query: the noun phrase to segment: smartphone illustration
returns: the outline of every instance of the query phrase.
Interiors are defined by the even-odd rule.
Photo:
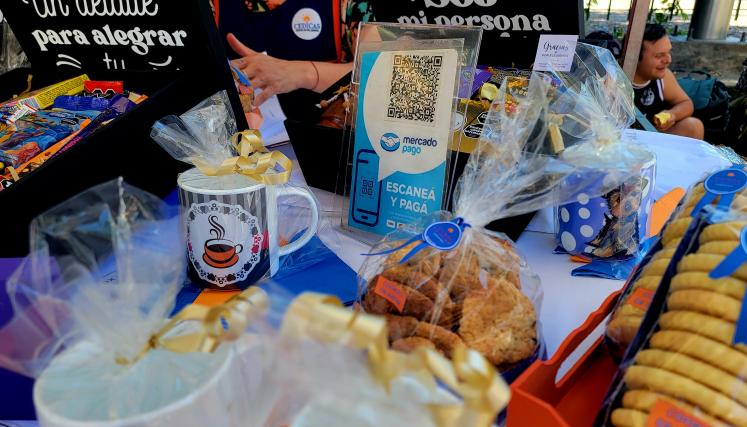
[[[356,158],[356,168],[353,194],[352,217],[355,222],[372,227],[378,225],[381,191],[381,183],[378,179],[379,159],[377,154],[372,150],[363,149],[359,151]]]

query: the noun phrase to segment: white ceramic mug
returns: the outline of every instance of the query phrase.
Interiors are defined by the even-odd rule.
[[[319,219],[317,202],[310,192],[304,189],[283,185],[278,186],[262,184],[242,175],[206,176],[194,168],[178,176],[178,182],[182,218],[186,233],[190,278],[194,282],[213,289],[244,289],[262,278],[269,271],[272,276],[278,271],[280,258],[303,247],[317,231]],[[310,225],[301,237],[283,247],[278,245],[278,200],[285,196],[298,196],[307,200],[310,207]]]

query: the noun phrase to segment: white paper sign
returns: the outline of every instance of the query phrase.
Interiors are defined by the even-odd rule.
[[[554,71],[569,72],[571,68],[578,39],[578,35],[552,35],[546,34],[540,36],[539,42],[533,69],[535,71]]]

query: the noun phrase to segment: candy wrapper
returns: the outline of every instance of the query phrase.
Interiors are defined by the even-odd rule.
[[[626,286],[620,299],[611,316],[606,332],[608,341],[620,356],[632,341],[639,329],[654,294],[662,282],[663,273],[673,257],[683,237],[697,216],[706,206],[713,205],[739,212],[747,212],[747,198],[744,193],[744,187],[747,183],[747,176],[743,165],[716,172],[692,187],[662,231],[660,241],[637,268]],[[711,190],[706,192],[706,182]]]
[[[444,212],[435,218],[427,218],[419,229],[403,229],[393,233],[371,250],[370,256],[359,271],[359,304],[362,311],[386,315],[390,326],[390,338],[393,348],[406,351],[421,347],[434,348],[449,358],[453,353],[453,349],[463,344],[480,352],[510,378],[539,355],[542,342],[538,317],[542,294],[537,276],[533,274],[508,238],[483,229],[492,220],[534,211],[540,208],[570,201],[580,188],[587,188],[602,175],[605,179],[592,196],[602,194],[627,179],[629,165],[624,155],[618,163],[609,155],[608,143],[589,138],[555,154],[545,154],[552,152],[552,142],[547,137],[548,107],[557,94],[550,80],[543,75],[533,75],[528,84],[515,91],[514,85],[502,84],[488,115],[480,142],[471,156],[457,186],[453,213]]]
[[[238,405],[232,405],[233,376],[226,375],[234,358],[230,345],[210,353],[181,353],[165,349],[164,343],[182,336],[176,331],[169,337],[154,336],[168,320],[176,295],[184,282],[185,262],[177,217],[156,197],[124,184],[120,179],[90,189],[37,217],[31,224],[31,253],[7,283],[14,317],[0,329],[0,363],[3,367],[35,378],[34,401],[41,426],[103,425],[110,426],[191,425],[239,425],[245,414]]]
[[[267,151],[257,130],[237,132],[235,119],[225,92],[219,92],[181,116],[168,116],[154,123],[151,136],[174,158],[196,166],[178,177],[179,195],[186,238],[190,277],[192,281],[207,288],[220,289],[243,289],[268,275],[275,275],[283,267],[292,266],[294,257],[306,257],[302,254],[296,254],[316,233],[319,223],[318,203],[312,193],[306,188],[291,183],[292,162],[281,151]],[[304,211],[303,215],[279,215],[283,207],[298,201]],[[295,235],[300,227],[304,233]]]
[[[639,145],[624,138],[623,133],[635,120],[632,85],[608,50],[581,43],[577,45],[571,72],[553,74],[561,83],[560,91],[551,106],[550,126],[551,138],[571,155],[577,144],[594,140],[599,149],[607,152],[602,156],[618,165],[627,162],[631,174],[630,178],[609,192],[602,192],[604,173],[598,176],[599,180],[586,187],[581,187],[573,201],[559,208],[557,218],[557,238],[560,250],[571,254],[603,259],[639,256],[642,242],[647,239],[650,230],[649,221],[653,200],[656,160],[654,155]],[[578,187],[576,182],[568,182],[567,186]],[[590,197],[590,193],[599,194],[599,197]],[[607,165],[601,164],[603,170]]]
[[[628,426],[666,425],[747,426],[747,386],[744,375],[747,364],[747,315],[744,307],[747,252],[747,219],[742,212],[716,212],[709,206],[704,214],[694,219],[666,270],[639,332],[625,356],[598,418],[597,425]]]

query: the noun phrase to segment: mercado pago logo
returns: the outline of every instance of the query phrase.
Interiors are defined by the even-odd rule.
[[[322,27],[322,23],[320,15],[313,9],[309,8],[301,8],[294,16],[292,20],[292,29],[295,35],[304,40],[312,40],[316,38],[320,35]]]
[[[423,138],[406,136],[401,138],[395,133],[388,132],[388,133],[383,134],[379,141],[382,148],[388,152],[394,152],[401,148],[401,153],[411,154],[412,156],[416,156],[422,153],[424,149],[434,148],[438,146],[438,141],[432,138]]]
[[[394,133],[386,133],[380,138],[380,143],[383,149],[388,152],[393,152],[397,150],[400,146],[400,138]]]

